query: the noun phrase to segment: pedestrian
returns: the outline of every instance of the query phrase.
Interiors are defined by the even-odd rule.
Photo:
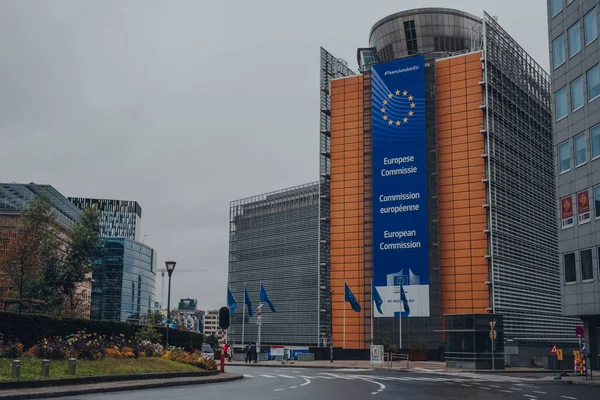
[[[227,354],[229,363],[230,362],[232,361],[234,351],[233,346],[229,346],[228,349]]]
[[[251,358],[251,354],[250,345],[246,345],[245,349],[246,355],[245,362],[248,363],[252,361]]]
[[[229,348],[231,346],[227,343],[224,343],[223,347],[222,348],[223,353],[224,357],[227,357]]]

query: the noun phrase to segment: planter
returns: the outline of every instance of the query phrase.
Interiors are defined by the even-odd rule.
[[[427,352],[423,351],[411,351],[409,355],[410,359],[410,361],[427,361]]]

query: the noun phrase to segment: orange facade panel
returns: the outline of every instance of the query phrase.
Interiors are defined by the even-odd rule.
[[[331,198],[330,283],[332,292],[332,327],[334,346],[352,349],[366,349],[364,315],[353,311],[348,303],[344,301],[344,283],[348,284],[359,303],[365,305],[364,250],[365,241],[364,232],[364,172],[365,168],[363,130],[363,76],[354,76],[331,81],[331,114],[336,116],[331,125]]]
[[[483,205],[486,201],[486,187],[482,180],[486,173],[485,158],[480,156],[485,152],[484,136],[480,132],[484,123],[483,111],[479,108],[483,98],[482,88],[479,83],[481,79],[481,54],[477,52],[436,62],[436,112],[438,159],[440,278],[441,316],[448,314],[473,313],[485,313],[489,303],[489,292],[485,282],[488,276],[487,259],[487,237],[485,231],[487,224],[487,215]]]

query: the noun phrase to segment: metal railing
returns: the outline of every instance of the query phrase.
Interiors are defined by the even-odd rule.
[[[388,369],[392,369],[394,366],[394,362],[396,362],[397,367],[401,367],[401,363],[399,366],[398,362],[406,362],[406,370],[408,371],[410,366],[409,362],[409,354],[391,353],[392,352],[388,353],[384,353],[384,361],[386,362]]]

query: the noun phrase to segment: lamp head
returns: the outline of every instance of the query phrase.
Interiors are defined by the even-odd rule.
[[[165,262],[167,271],[169,274],[169,275],[174,271],[176,264],[176,262],[174,261],[167,261]]]

